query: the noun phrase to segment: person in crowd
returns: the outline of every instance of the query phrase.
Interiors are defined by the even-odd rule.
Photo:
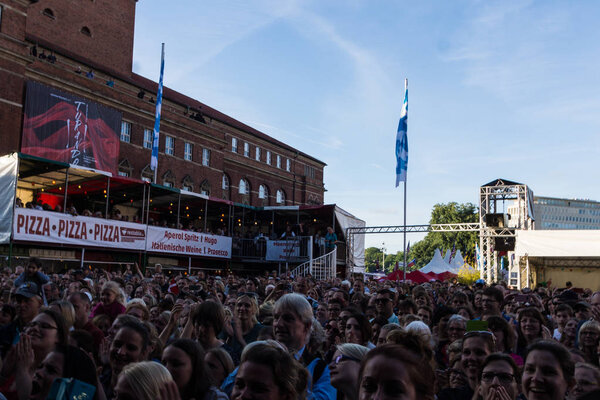
[[[412,353],[402,346],[394,344],[386,344],[369,351],[361,364],[358,380],[359,384],[358,400],[371,400],[383,398],[401,398],[409,400],[434,400],[434,387],[432,383],[434,379],[433,371],[429,363],[423,361],[421,357]]]
[[[523,393],[528,400],[560,400],[564,399],[568,391],[572,389],[575,383],[574,374],[575,367],[570,354],[566,348],[555,341],[543,340],[539,340],[528,347],[522,375],[522,387]]]
[[[590,399],[596,399],[600,398],[600,370],[597,366],[587,363],[579,362],[575,364],[575,374],[574,372],[575,385],[573,389],[569,394],[569,400],[575,400],[583,398],[585,396]]]
[[[357,344],[371,348],[375,347],[370,341],[372,334],[372,328],[367,318],[363,313],[354,310],[346,321],[344,334],[346,343],[352,343]]]
[[[225,324],[223,328],[224,332],[220,339],[227,343],[234,355],[233,359],[239,359],[243,349],[247,344],[257,340],[258,335],[263,326],[257,319],[258,311],[257,295],[253,292],[247,292],[238,294],[234,312],[234,316],[229,323]]]
[[[257,341],[247,346],[244,350],[231,395],[231,400],[253,399],[260,398],[278,400],[304,399],[309,380],[307,372],[281,345],[273,341]]]
[[[598,366],[598,347],[600,343],[600,322],[591,320],[585,322],[580,326],[578,336],[579,349],[584,353],[586,362]]]
[[[562,335],[564,331],[565,326],[568,320],[573,317],[573,309],[567,304],[558,304],[554,309],[554,313],[552,316],[553,321],[556,323],[556,326],[553,333],[553,339],[560,341]]]
[[[367,347],[352,343],[337,345],[337,349],[329,366],[332,386],[337,389],[338,395],[338,400],[357,400],[358,390],[358,377],[361,362],[369,350]]]
[[[193,324],[195,336],[205,350],[209,350],[213,348],[220,348],[224,346],[224,342],[217,338],[217,334],[222,331],[225,320],[225,312],[222,305],[220,303],[213,301],[205,301],[199,305],[193,314],[190,320]],[[184,332],[183,337],[189,336]]]
[[[16,315],[16,310],[14,306],[10,304],[3,304],[0,308],[0,327],[7,325],[12,323]]]
[[[116,398],[120,400],[123,399],[134,400],[176,400],[180,398],[177,388],[177,386],[168,370],[162,365],[156,362],[145,361],[141,362],[137,362],[127,365],[119,376],[115,389]]]
[[[9,400],[17,398],[24,389],[28,393],[27,386],[23,386],[28,382],[30,387],[31,376],[50,352],[58,345],[68,345],[68,332],[65,321],[58,312],[48,309],[44,309],[25,327],[25,331],[20,335],[17,343],[13,345],[4,360],[0,374],[0,390]]]
[[[126,308],[124,305],[125,298],[124,297],[124,293],[117,282],[113,281],[108,281],[103,285],[101,293],[101,301],[92,310],[90,315],[91,319],[98,315],[105,314],[109,316],[112,323],[118,315],[125,313]]]
[[[104,333],[97,327],[93,324],[89,317],[91,306],[90,298],[84,292],[75,292],[68,297],[68,301],[72,304],[75,314],[74,322],[73,324],[74,328],[83,330],[89,333],[93,339],[94,349],[96,353],[98,352],[100,345],[104,340]]]
[[[69,331],[73,329],[75,318],[75,313],[73,305],[69,302],[65,300],[58,300],[50,304],[49,308],[61,314],[66,324],[67,330]]]
[[[399,324],[399,320],[397,316],[393,313],[394,301],[394,292],[388,289],[383,289],[378,291],[375,299],[375,303],[378,315],[385,317],[388,321],[388,323],[395,323]]]
[[[543,332],[544,323],[543,316],[537,308],[533,307],[527,307],[520,310],[517,321],[518,322],[517,335],[517,354],[522,357],[524,357],[527,346],[534,342],[534,341],[542,339],[544,335]]]
[[[560,338],[559,342],[569,349],[574,349],[577,338],[577,330],[579,325],[579,321],[576,318],[572,317],[566,323]]]
[[[453,314],[448,321],[448,325],[447,330],[449,344],[457,340],[461,339],[466,331],[466,326],[467,320],[463,317],[457,314]]]
[[[38,291],[40,296],[43,297],[42,286],[50,282],[50,279],[42,271],[42,264],[40,259],[36,257],[31,257],[28,261],[25,269],[23,273],[18,276],[14,281],[14,286],[18,288],[27,282],[32,282],[37,285]]]
[[[108,399],[113,397],[115,393],[118,379],[121,372],[128,365],[132,363],[137,363],[146,360],[150,351],[150,334],[147,327],[135,318],[129,316],[129,318],[122,318],[122,322],[119,323],[119,327],[114,337],[110,343],[109,358],[109,367],[102,375],[100,379]],[[115,322],[119,321],[118,318]]]
[[[220,387],[223,383],[226,377],[234,370],[235,366],[233,360],[227,351],[221,348],[211,348],[206,352],[205,361],[212,377],[215,386]]]
[[[37,285],[33,282],[26,282],[17,289],[15,293],[16,307],[16,318],[10,323],[4,326],[0,327],[0,352],[3,359],[11,348],[19,339],[20,332],[23,332],[28,324],[37,316],[43,303]]]
[[[496,315],[500,316],[503,305],[504,296],[502,291],[496,287],[489,287],[484,289],[481,296],[481,312],[483,320],[486,316]]]
[[[516,400],[520,390],[521,375],[519,369],[511,356],[501,353],[491,353],[483,362],[480,375],[480,384],[477,390],[474,399],[479,400]]]
[[[182,400],[200,399],[205,400],[228,400],[226,395],[211,384],[211,376],[205,362],[205,356],[204,351],[198,343],[189,339],[178,339],[169,344],[164,350],[162,354],[162,364],[168,369],[176,384]]]
[[[91,358],[83,351],[75,346],[67,345],[57,345],[55,349],[48,354],[36,370],[30,380],[23,382],[21,387],[23,398],[28,398],[32,400],[43,400],[47,398],[54,380],[60,378],[72,378],[96,387],[94,399],[99,400],[104,400],[104,394],[99,386],[95,366]]]

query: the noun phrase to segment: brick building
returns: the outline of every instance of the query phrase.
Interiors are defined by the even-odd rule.
[[[158,84],[132,72],[133,42],[136,0],[48,0],[42,1],[0,0],[0,144],[0,154],[21,150],[21,137],[27,81],[34,81],[117,110],[122,114],[121,136],[118,171],[119,175],[152,181],[154,173],[149,168],[156,93]],[[157,179],[156,183],[256,206],[324,204],[323,169],[324,163],[181,93],[165,88],[163,98]],[[85,75],[93,71],[93,79]]]

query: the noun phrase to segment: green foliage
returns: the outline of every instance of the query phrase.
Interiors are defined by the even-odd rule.
[[[465,263],[465,265],[459,269],[457,280],[461,283],[469,286],[474,284],[476,280],[480,279],[480,273],[475,268],[471,267],[467,268]]]
[[[365,266],[367,272],[373,272],[376,270],[376,266],[379,265],[379,269],[383,268],[382,267],[382,253],[381,248],[374,247],[370,247],[365,250]],[[403,252],[400,251],[395,254],[385,254],[385,272],[388,273],[392,272],[396,262],[403,263]]]
[[[451,249],[455,246],[457,250],[460,250],[464,258],[472,260],[475,252],[475,245],[478,241],[478,232],[429,232],[424,239],[411,246],[410,252],[408,260],[416,259],[417,268],[422,268],[430,261],[433,256],[435,249],[439,248],[443,251]],[[446,204],[438,204],[434,205],[431,215],[430,224],[438,224],[479,222],[479,217],[476,206],[471,203],[465,203],[459,204],[455,202],[451,202]]]

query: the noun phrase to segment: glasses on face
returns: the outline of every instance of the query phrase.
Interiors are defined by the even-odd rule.
[[[338,355],[334,360],[335,365],[338,365],[340,362],[348,360],[358,362],[360,363],[361,361],[360,360],[353,357],[351,357],[343,355]]]
[[[482,381],[487,383],[491,383],[494,379],[494,378],[498,378],[499,382],[502,384],[508,384],[512,383],[515,378],[513,374],[507,373],[484,372],[482,374]]]
[[[385,304],[390,301],[392,301],[388,298],[379,298],[375,300],[375,303]]]
[[[53,326],[47,323],[43,322],[32,321],[32,322],[27,325],[26,324],[26,329],[30,329],[34,327],[38,327],[40,329],[46,330],[59,329],[55,326]]]

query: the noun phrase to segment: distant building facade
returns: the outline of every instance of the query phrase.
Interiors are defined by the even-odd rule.
[[[46,1],[0,0],[0,137],[2,154],[21,150],[21,137],[25,110],[27,82],[36,82],[72,95],[87,99],[120,112],[122,116],[117,175],[154,182],[154,173],[150,168],[157,83],[132,72],[134,29],[136,0],[104,0],[98,1],[54,0]],[[163,98],[157,175],[155,183],[254,206],[317,205],[324,203],[323,171],[325,163],[240,122],[200,102],[165,87]]]
[[[535,196],[534,199],[535,221],[535,228],[542,230],[577,230],[600,229],[600,202],[589,200],[569,199]]]

